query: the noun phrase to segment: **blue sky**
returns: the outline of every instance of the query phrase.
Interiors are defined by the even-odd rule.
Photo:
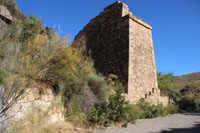
[[[200,0],[120,0],[128,5],[130,10],[134,16],[139,16],[146,22],[150,24],[153,28],[152,30],[156,63],[157,71],[168,73],[169,72],[173,72],[177,75],[181,75],[194,72],[200,72]],[[19,9],[27,15],[33,14],[37,17],[41,18],[42,22],[46,25],[55,29],[60,28],[64,34],[70,35],[73,39],[76,34],[93,18],[99,14],[105,7],[115,2],[117,0],[16,0]]]

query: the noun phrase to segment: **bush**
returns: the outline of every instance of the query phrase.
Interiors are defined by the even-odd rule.
[[[178,107],[176,107],[176,106],[172,104],[168,104],[166,108],[167,112],[170,114],[174,114],[178,112]]]
[[[27,20],[26,20],[22,26],[21,34],[19,38],[19,41],[23,43],[23,42],[27,42],[25,41],[35,38],[38,34],[39,36],[40,32],[44,29],[43,28],[41,21],[34,16],[35,15],[30,15]]]
[[[72,123],[75,127],[79,126],[80,127],[86,125],[87,125],[86,117],[84,113],[83,114],[80,108],[79,102],[75,100],[72,100],[65,109],[66,110],[65,112],[65,116],[66,120]]]
[[[0,5],[3,5],[8,3],[12,0],[1,0],[0,3]]]
[[[182,90],[180,90],[176,89],[176,85],[175,83],[176,77],[174,77],[172,73],[166,74],[162,74],[164,73],[159,72],[157,76],[158,78],[158,85],[161,91],[161,93],[166,95],[173,99],[178,106],[180,110],[182,110],[189,111],[198,109],[200,104],[199,97],[197,93],[195,92],[198,92],[198,89],[193,87],[192,85],[185,86]],[[169,109],[169,113],[177,112],[179,110],[177,109],[171,105],[170,104],[167,108]],[[197,95],[194,94],[196,93]]]
[[[173,73],[164,74],[160,72],[159,71],[157,75],[158,81],[158,86],[161,91],[161,93],[168,96],[172,98],[176,101],[178,101],[178,99],[180,96],[179,90],[176,89],[175,83],[176,79],[173,75]]]
[[[140,109],[142,113],[140,116],[142,117],[139,117],[144,119],[147,118],[154,118],[160,116],[164,116],[168,115],[168,113],[165,107],[164,108],[162,104],[156,105],[158,106],[152,105],[144,100],[145,99],[141,99],[137,105],[135,106],[138,106]]]
[[[132,104],[129,104],[129,108],[127,113],[127,117],[128,121],[132,123],[132,124],[135,123],[136,118],[137,119],[139,119],[143,118],[143,112],[140,107]]]
[[[143,99],[142,99],[135,105],[131,104],[127,101],[126,101],[124,96],[122,96],[123,90],[124,90],[122,84],[118,84],[114,87],[116,87],[116,93],[110,95],[108,101],[101,102],[95,106],[96,107],[91,110],[91,113],[88,119],[89,123],[89,125],[94,126],[106,126],[115,123],[120,123],[126,126],[128,122],[134,123],[136,119],[154,118],[157,117],[161,116],[163,117],[169,114],[170,113],[176,113],[177,109],[176,107],[172,105],[167,105],[169,106],[165,107],[161,104],[157,105],[152,105]]]
[[[5,88],[1,91],[0,100],[5,105],[0,107],[0,116],[8,110],[14,103],[18,101],[19,97],[24,93],[27,88],[31,88],[34,84],[35,80],[39,80],[44,78],[49,67],[49,63],[56,53],[57,49],[60,45],[63,40],[55,36],[53,39],[49,39],[47,35],[43,35],[39,34],[40,29],[33,27],[38,31],[35,36],[29,36],[22,42],[19,38],[23,36],[23,31],[26,32],[23,28],[24,24],[19,20],[14,20],[13,25],[9,25],[4,36],[0,42],[0,70],[0,82],[4,81],[3,82],[2,88]],[[37,25],[41,22],[33,22],[33,23]],[[31,28],[29,32],[31,33],[33,32]]]
[[[99,102],[99,100],[90,89],[84,89],[86,90],[82,90],[79,95],[79,98],[76,99],[79,99],[79,103],[81,111],[82,112],[86,115],[86,117],[90,114],[90,110],[96,105],[94,104],[98,104]]]
[[[195,110],[199,108],[199,104],[196,102],[195,101],[195,97],[185,96],[184,97],[183,96],[179,102],[179,108],[182,110],[188,111]]]
[[[55,89],[59,89],[58,90],[63,97],[63,100],[66,107],[75,96],[75,98],[80,94],[81,90],[89,88],[88,87],[88,75],[94,71],[93,67],[88,64],[81,56],[80,52],[76,49],[71,47],[67,47],[63,46],[58,49],[57,53],[51,61],[50,64],[50,68],[47,73],[46,76],[46,80],[51,82]]]
[[[81,55],[82,54],[80,50],[76,48],[70,46],[68,47],[62,47],[58,50],[59,52],[51,61],[50,65],[50,69],[48,71],[46,75],[46,80],[50,82],[55,89],[61,94],[64,104],[65,107],[68,108],[68,106],[73,100],[77,100],[76,101],[79,106],[81,111],[80,113],[85,113],[85,116],[89,114],[88,108],[90,110],[94,105],[95,104],[99,101],[107,99],[107,95],[109,90],[108,87],[107,83],[104,78],[103,76],[97,74],[94,69],[92,63],[88,61],[83,59]]]
[[[108,86],[106,81],[104,77],[100,75],[94,74],[96,73],[91,73],[89,76],[88,84],[90,88],[97,97],[97,98],[101,100],[105,100],[107,98],[108,90]]]
[[[113,123],[123,123],[125,127],[129,121],[130,122],[136,121],[135,120],[133,116],[128,114],[130,112],[131,107],[127,101],[126,101],[124,96],[122,96],[122,94],[124,90],[123,86],[121,84],[117,84],[116,87],[116,94],[111,94],[109,97],[108,101],[106,101],[102,102],[95,106],[96,107],[91,110],[91,113],[88,120],[90,125],[93,126],[105,126],[109,125]]]

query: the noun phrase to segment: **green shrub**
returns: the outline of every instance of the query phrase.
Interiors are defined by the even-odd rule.
[[[181,85],[177,85],[175,81],[176,81],[176,77],[172,75],[174,74],[173,73],[165,74],[158,72],[158,76],[157,74],[158,80],[158,85],[161,91],[161,93],[166,95],[173,99],[178,106],[180,110],[182,110],[189,111],[198,109],[200,104],[200,101],[198,101],[199,97],[194,94],[195,92],[193,91],[198,91],[197,89],[193,89],[195,88],[191,85],[185,86],[185,88],[181,90],[181,92],[175,87]],[[169,113],[173,113],[178,111],[179,110],[175,107],[171,105],[170,105],[166,108],[169,109]]]
[[[161,104],[157,105],[158,106],[152,105],[143,99],[142,99],[135,105],[129,103],[129,102],[125,100],[124,96],[123,95],[122,97],[123,89],[122,85],[118,84],[117,83],[116,94],[109,95],[109,100],[107,101],[101,102],[95,106],[96,107],[92,109],[90,115],[88,119],[90,125],[93,126],[106,126],[115,123],[122,123],[125,127],[129,122],[134,123],[136,119],[154,118],[160,116],[165,116],[171,113],[175,112],[175,107],[171,106],[167,107],[165,107]]]
[[[12,0],[1,0],[0,3],[0,5],[3,5],[8,3]]]
[[[4,83],[3,82],[3,78],[4,79],[6,75],[6,71],[2,68],[0,66],[0,84]],[[0,61],[2,61],[3,60],[5,55],[4,56],[4,52],[0,50]]]
[[[158,104],[156,107],[154,104],[155,109],[154,113],[153,111],[154,117],[159,117],[160,116],[164,117],[168,115],[169,113],[167,111],[166,106],[165,108],[162,104]]]
[[[164,116],[168,115],[168,113],[165,107],[164,108],[162,104],[156,105],[158,106],[152,105],[143,99],[142,98],[136,106],[138,106],[140,109],[142,113],[142,115],[139,115],[142,117],[139,117],[144,119],[147,118],[154,118],[160,116]]]
[[[108,86],[106,81],[104,77],[100,75],[94,74],[96,73],[91,73],[89,76],[88,84],[90,88],[97,97],[98,98],[101,100],[105,100],[107,96],[108,92]]]
[[[176,107],[176,106],[172,104],[168,104],[166,108],[167,112],[170,114],[174,114],[178,112],[178,107]]]
[[[107,99],[108,91],[109,91],[107,83],[103,76],[97,74],[94,69],[91,62],[87,62],[89,61],[83,59],[81,55],[81,51],[79,49],[71,47],[68,47],[62,48],[58,50],[59,53],[51,60],[51,64],[46,76],[46,80],[50,81],[54,88],[58,90],[63,98],[64,106],[67,107],[69,103],[70,104],[72,100],[76,100],[78,103],[82,112],[83,112],[87,115],[90,111],[86,112],[86,109],[89,109],[94,106],[94,104],[98,101],[102,101]],[[90,98],[85,98],[82,96],[91,96],[96,99],[94,100]],[[90,100],[88,101],[82,101],[84,100]]]
[[[6,75],[6,71],[5,70],[0,68],[0,86],[2,84]]]
[[[79,102],[75,100],[72,100],[65,109],[66,110],[65,112],[65,116],[66,120],[70,122],[75,126],[80,126],[78,127],[85,125],[87,125],[86,117],[84,113],[83,114],[80,108],[79,103]]]
[[[135,123],[136,118],[137,119],[139,119],[143,117],[143,112],[140,107],[132,104],[129,104],[129,108],[127,113],[127,117],[125,117],[129,120],[128,121],[132,123],[132,124]]]
[[[176,79],[173,75],[173,73],[164,74],[160,72],[158,72],[157,76],[158,82],[158,86],[161,91],[161,93],[168,96],[172,98],[176,101],[178,101],[179,97],[180,97],[180,93],[179,90],[176,89],[175,83]]]
[[[35,38],[39,33],[40,35],[40,33],[43,29],[43,27],[41,21],[34,16],[35,15],[30,15],[28,19],[26,20],[22,26],[21,34],[19,38],[19,39],[20,42],[24,42],[28,40],[29,39]]]
[[[109,97],[108,101],[106,101],[102,102],[95,106],[96,107],[91,110],[91,113],[88,120],[90,125],[93,126],[97,126],[97,125],[102,126],[111,125],[109,124],[116,123],[123,123],[125,127],[126,126],[128,122],[132,122],[135,120],[133,116],[128,114],[129,113],[131,108],[128,102],[126,101],[124,96],[122,96],[122,94],[124,90],[123,86],[121,84],[117,84],[116,89],[116,94],[111,94]]]
[[[195,110],[199,108],[199,104],[196,102],[195,101],[195,97],[185,96],[183,97],[182,97],[178,104],[179,104],[179,108],[182,110],[188,111]]]
[[[42,29],[34,28],[38,31],[34,37],[30,39],[28,35],[25,42],[19,41],[19,39],[22,35],[24,30],[23,27],[26,23],[26,19],[24,20],[14,20],[12,24],[7,26],[4,36],[0,42],[0,50],[1,48],[0,55],[0,83],[3,79],[3,88],[7,91],[2,91],[0,98],[0,100],[3,100],[4,106],[1,106],[0,111],[2,113],[6,112],[11,106],[17,102],[20,96],[24,93],[27,88],[32,88],[35,81],[44,78],[45,74],[49,67],[49,63],[56,51],[57,47],[60,47],[60,43],[62,39],[56,37],[50,40],[47,36],[37,33]],[[33,31],[30,29],[30,34]],[[28,26],[26,30],[29,30]],[[37,24],[41,22],[36,22]],[[24,24],[21,22],[24,21]],[[35,21],[34,24],[35,26]]]

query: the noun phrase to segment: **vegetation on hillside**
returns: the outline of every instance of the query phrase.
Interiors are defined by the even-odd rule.
[[[161,93],[170,97],[175,103],[179,108],[181,110],[189,111],[193,110],[198,109],[200,108],[200,99],[199,101],[200,95],[200,91],[199,84],[198,84],[200,80],[199,75],[198,73],[192,74],[187,75],[178,77],[173,76],[173,74],[172,73],[166,74],[159,72],[158,75],[158,85],[161,90]]]
[[[176,86],[178,89],[182,89],[186,86],[192,86],[198,88],[200,87],[200,72],[196,72],[198,73],[191,73],[186,75],[180,76],[176,76]]]
[[[21,97],[26,91],[26,89],[33,87],[36,81],[44,82],[52,87],[57,95],[61,95],[65,110],[65,115],[67,120],[72,120],[77,119],[77,121],[85,121],[90,112],[89,110],[97,103],[108,98],[109,91],[107,82],[103,76],[96,73],[91,60],[87,60],[81,56],[84,48],[81,50],[65,44],[68,38],[61,38],[54,33],[50,28],[43,26],[40,20],[31,15],[22,20],[21,17],[16,16],[11,25],[7,25],[5,33],[0,43],[0,82],[1,95],[0,96],[0,114],[1,122],[8,118],[3,117],[6,113]],[[9,1],[5,1],[4,5],[10,5]],[[15,5],[14,7],[8,9],[15,9]]]
[[[176,90],[176,86],[175,83],[176,79],[173,75],[173,73],[163,74],[162,72],[158,72],[157,75],[158,82],[158,86],[161,91],[161,94],[169,96],[173,98],[175,99],[173,100],[177,100],[179,93],[177,89]]]

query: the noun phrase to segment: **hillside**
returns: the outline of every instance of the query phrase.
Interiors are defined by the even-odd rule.
[[[192,73],[185,75],[181,76],[177,76],[176,79],[176,87],[182,91],[182,92],[193,93],[200,93],[200,72],[195,72],[197,73]]]
[[[191,85],[191,84],[196,86],[200,86],[200,72],[195,72],[197,73],[192,73],[185,75],[181,76],[177,76],[176,78],[177,88],[181,89],[182,88],[187,85]]]

